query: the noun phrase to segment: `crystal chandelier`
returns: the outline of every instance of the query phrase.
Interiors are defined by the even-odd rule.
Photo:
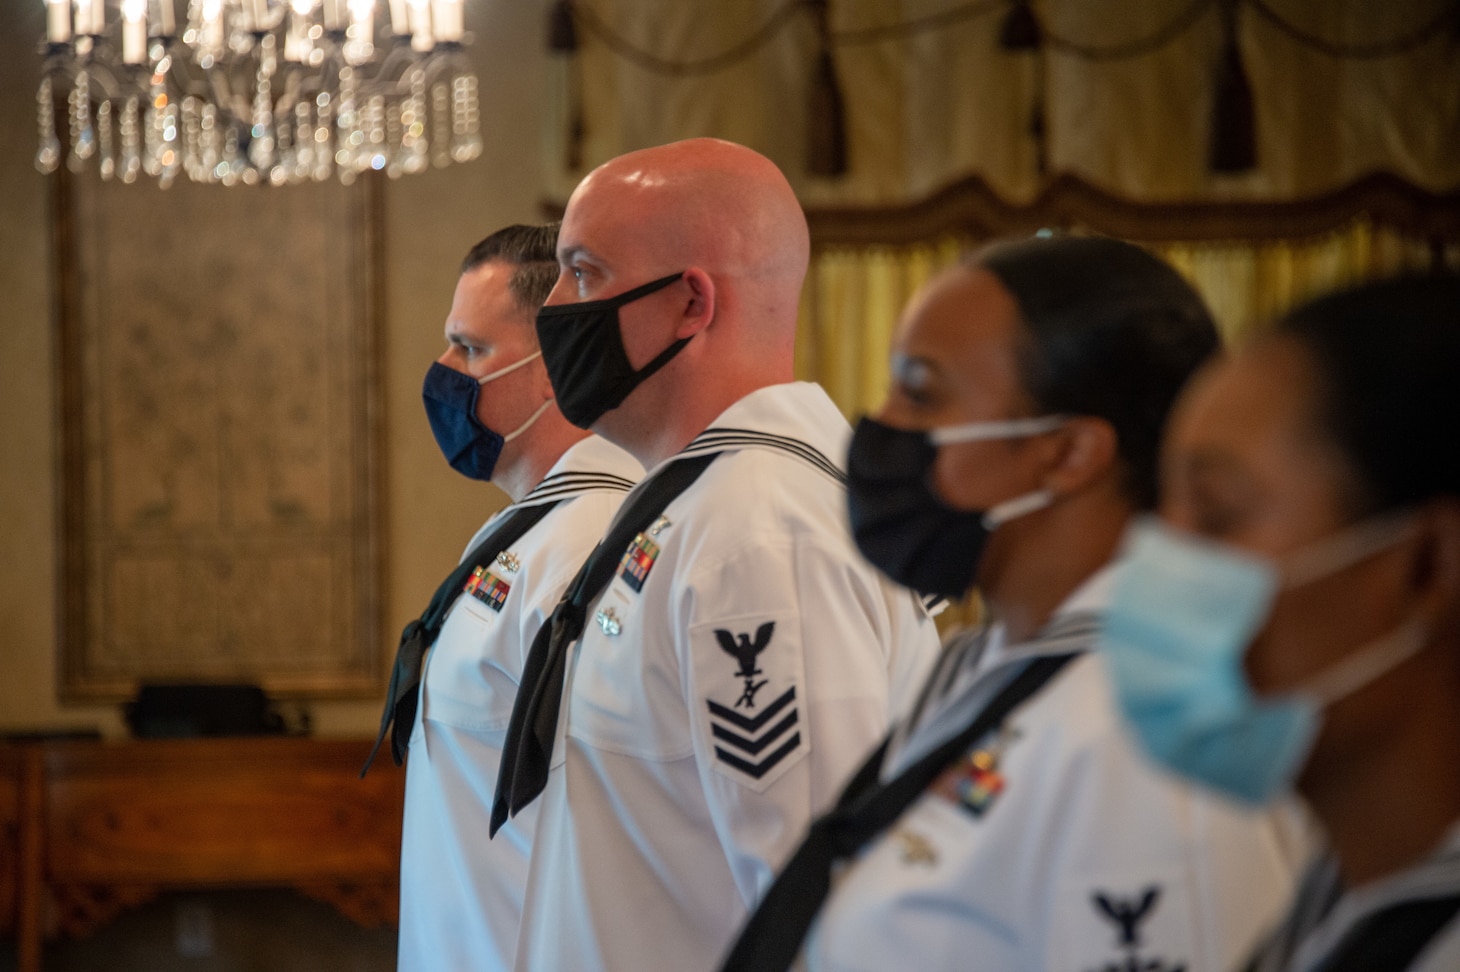
[[[462,0],[389,0],[388,17],[377,18],[374,0],[189,0],[180,35],[173,0],[122,0],[110,25],[105,0],[43,0],[47,10],[45,63],[37,100],[40,142],[35,164],[45,174],[62,163],[79,173],[95,160],[102,178],[132,183],[144,172],[165,187],[181,174],[198,183],[280,185],[337,178],[348,184],[362,171],[379,170],[393,177],[476,158],[481,152],[477,80],[464,53]],[[69,135],[64,146],[57,129]]]

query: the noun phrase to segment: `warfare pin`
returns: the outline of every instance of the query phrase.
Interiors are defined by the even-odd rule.
[[[596,614],[595,619],[603,631],[605,635],[612,637],[620,634],[623,626],[612,607],[600,609]]]

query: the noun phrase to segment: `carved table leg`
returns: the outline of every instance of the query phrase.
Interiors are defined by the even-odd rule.
[[[41,958],[45,897],[44,857],[44,752],[40,746],[31,746],[24,752],[21,778],[19,844],[19,899],[17,936],[18,972],[41,972]]]

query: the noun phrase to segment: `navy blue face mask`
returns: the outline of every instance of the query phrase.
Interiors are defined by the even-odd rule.
[[[490,481],[503,445],[526,431],[552,402],[544,402],[522,426],[505,436],[482,424],[475,413],[480,386],[522,367],[539,356],[541,352],[536,352],[522,360],[478,379],[436,362],[429,368],[423,386],[423,400],[429,423],[438,444],[452,468],[469,478]]]
[[[669,361],[690,341],[687,337],[674,342],[643,368],[635,370],[629,362],[622,339],[617,309],[680,280],[682,272],[652,281],[608,299],[544,306],[537,313],[537,329],[545,363],[562,414],[571,424],[587,430],[606,413],[620,406],[630,393]]]

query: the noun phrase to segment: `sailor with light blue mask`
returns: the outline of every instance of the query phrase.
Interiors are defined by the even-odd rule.
[[[1248,644],[1266,622],[1277,594],[1324,579],[1410,538],[1413,522],[1405,516],[1387,516],[1366,521],[1275,561],[1179,532],[1151,516],[1131,525],[1102,642],[1124,712],[1148,752],[1167,767],[1248,803],[1263,804],[1290,790],[1320,726],[1323,710],[1368,685],[1424,647],[1428,632],[1422,618],[1411,618],[1277,697],[1258,698],[1249,685],[1241,663]]]
[[[1195,380],[1174,413],[1164,448],[1161,517],[1131,524],[1101,644],[1125,720],[1147,753],[1167,769],[1244,803],[1269,805],[1295,795],[1314,813],[1328,847],[1310,866],[1286,919],[1243,967],[1251,972],[1439,971],[1460,969],[1460,452],[1455,445],[1460,426],[1460,277],[1436,275],[1372,284],[1300,307],[1261,340]]]

